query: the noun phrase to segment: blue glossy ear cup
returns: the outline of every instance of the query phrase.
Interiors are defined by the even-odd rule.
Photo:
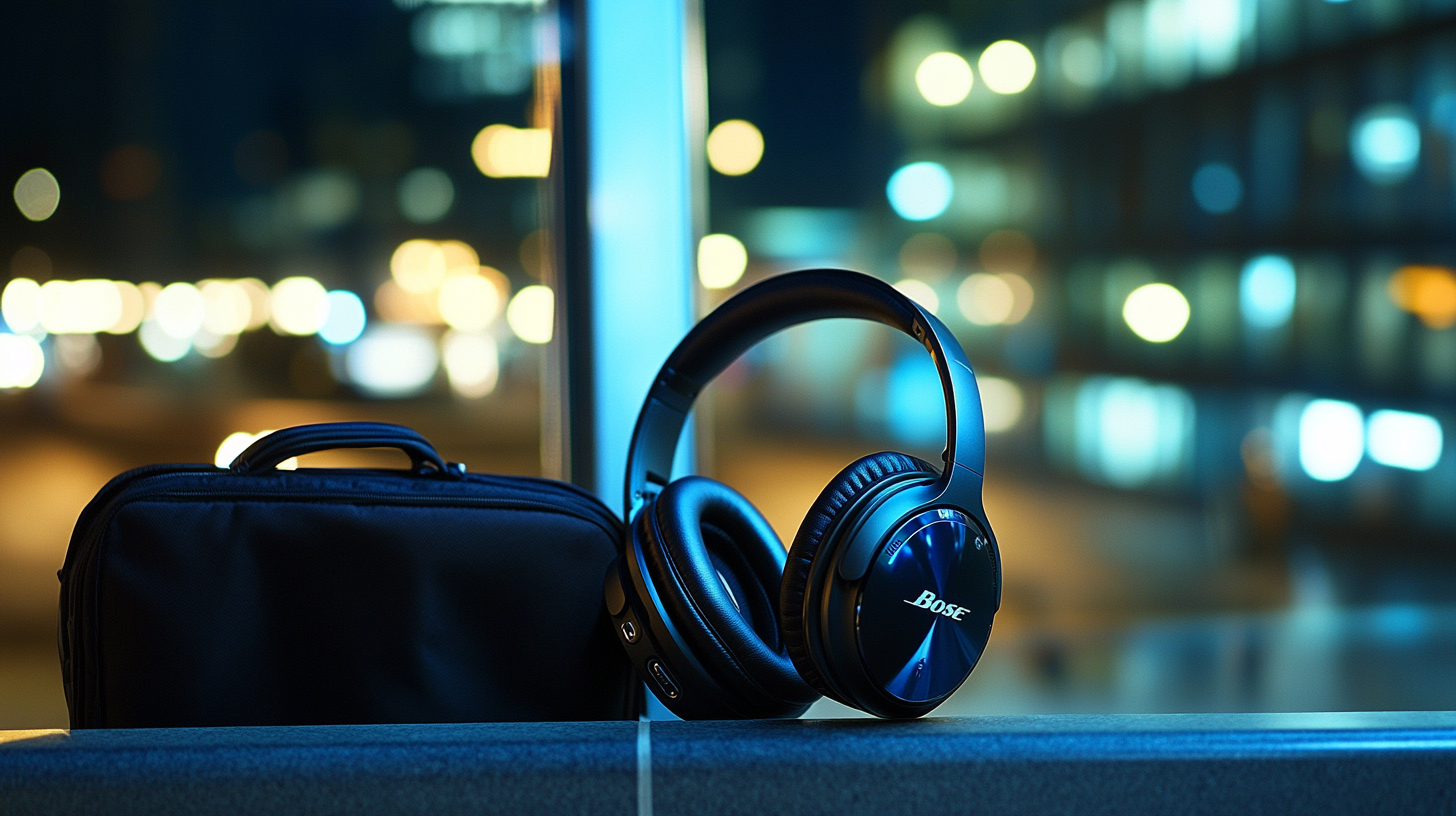
[[[863,457],[840,471],[815,500],[802,522],[789,553],[779,595],[779,615],[788,652],[798,673],[809,685],[822,694],[847,705],[859,707],[826,670],[821,639],[816,627],[805,627],[806,607],[820,602],[820,593],[810,589],[823,583],[823,567],[831,558],[821,558],[843,539],[843,522],[849,520],[878,494],[897,485],[930,483],[938,476],[938,471],[928,463],[915,457],[895,452],[880,452]]]
[[[763,516],[742,496],[723,484],[701,477],[687,477],[671,483],[632,525],[631,544],[616,568],[620,581],[631,581],[638,604],[627,603],[613,621],[620,628],[630,615],[633,627],[643,627],[635,642],[624,644],[658,698],[678,716],[700,719],[791,717],[800,715],[818,696],[798,675],[784,647],[777,620],[777,599],[785,556],[784,548]],[[609,573],[609,608],[613,592]]]

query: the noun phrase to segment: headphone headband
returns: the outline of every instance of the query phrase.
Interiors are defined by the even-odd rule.
[[[862,273],[836,269],[814,269],[781,274],[759,283],[734,296],[700,321],[675,348],[656,376],[637,421],[627,459],[625,508],[629,522],[650,495],[659,492],[669,481],[675,450],[689,410],[702,388],[748,349],[775,332],[799,324],[827,318],[858,318],[882,323],[908,334],[924,346],[936,363],[946,404],[947,428],[946,466],[937,487],[949,487],[958,466],[979,477],[984,471],[984,428],[974,375],[961,347],[941,321],[887,283]]]

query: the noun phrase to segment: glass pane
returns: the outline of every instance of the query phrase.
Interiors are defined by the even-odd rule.
[[[878,275],[934,311],[959,337],[977,369],[990,443],[985,502],[1004,557],[1004,604],[983,664],[941,713],[1000,712],[1448,709],[1456,705],[1456,458],[1443,438],[1456,428],[1456,252],[1448,225],[1456,214],[1456,48],[1450,3],[1128,0],[1110,2],[776,4],[706,1],[711,219],[697,259],[704,311],[753,281],[797,267],[841,265]],[[906,450],[938,465],[945,424],[934,369],[915,342],[869,325],[830,321],[792,330],[754,350],[719,381],[704,456],[713,473],[747,494],[789,543],[811,502],[838,469],[871,450]],[[826,702],[813,713],[844,713]]]
[[[228,462],[257,434],[293,424],[350,419],[396,422],[418,428],[450,459],[482,472],[539,473],[539,371],[552,332],[545,185],[551,166],[551,112],[556,102],[554,30],[537,2],[156,2],[86,6],[10,3],[0,15],[6,38],[0,161],[14,194],[0,223],[0,316],[0,729],[66,724],[55,654],[56,577],[76,515],[107,479],[129,468],[158,462]],[[305,456],[301,465],[400,466],[398,452],[356,451]]]

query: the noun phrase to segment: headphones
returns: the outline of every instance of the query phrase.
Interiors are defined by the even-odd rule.
[[[639,674],[664,705],[683,719],[799,717],[820,694],[882,718],[920,717],[941,703],[966,680],[985,647],[1000,600],[1000,556],[981,501],[985,442],[978,388],[963,351],[945,325],[896,289],[875,278],[847,270],[817,269],[782,274],[750,287],[718,307],[689,332],[661,367],[638,417],[627,461],[626,502],[629,531],[605,578],[605,601],[618,637]],[[936,362],[947,408],[945,470],[903,453],[883,452],[863,457],[842,470],[814,501],[787,554],[766,519],[747,499],[722,483],[694,475],[669,482],[674,453],[689,411],[701,389],[751,346],[781,329],[825,318],[861,318],[892,326],[917,339]]]

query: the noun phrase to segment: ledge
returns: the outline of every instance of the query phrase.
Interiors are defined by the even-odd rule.
[[[1411,814],[1456,812],[1456,712],[931,718],[908,723],[861,720],[351,726],[0,733],[0,813],[249,813],[450,814],[454,813],[703,814],[708,813],[941,814],[1224,813]]]

